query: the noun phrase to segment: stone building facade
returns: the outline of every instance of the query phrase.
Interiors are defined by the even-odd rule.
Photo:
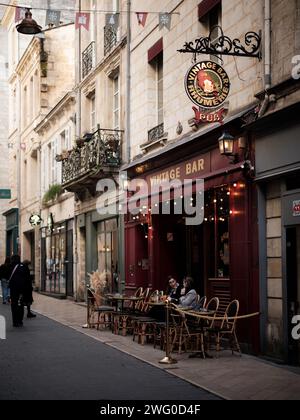
[[[73,231],[74,268],[76,273],[73,294],[76,299],[83,299],[89,273],[97,270],[104,275],[111,291],[131,291],[139,286],[162,290],[170,273],[179,279],[188,274],[194,277],[197,290],[208,297],[220,296],[222,310],[234,297],[240,300],[240,314],[259,312],[260,316],[240,323],[238,332],[245,349],[299,364],[299,345],[291,339],[292,316],[299,313],[299,262],[299,169],[299,68],[299,0],[284,2],[277,0],[201,0],[131,1],[128,14],[129,1],[104,0],[100,5],[94,0],[77,0],[76,9],[91,10],[89,31],[82,27],[76,31],[75,44],[69,43],[70,35],[66,35],[66,49],[56,50],[54,36],[64,37],[63,31],[71,31],[70,26],[45,32],[45,49],[50,48],[48,75],[50,90],[41,81],[40,88],[42,114],[36,124],[29,115],[32,126],[10,131],[11,141],[25,148],[13,152],[15,180],[18,174],[16,161],[21,163],[23,185],[26,164],[40,154],[39,147],[46,146],[70,124],[73,140],[70,151],[62,160],[62,188],[75,196],[74,209],[72,195],[65,194],[58,204],[43,206],[41,189],[29,182],[21,188],[25,193],[25,203],[20,207],[16,201],[17,193],[13,190],[12,207],[21,208],[21,232],[22,255],[28,256],[30,227],[27,220],[32,211],[42,211],[44,221],[54,214],[56,219],[67,222],[56,227]],[[244,35],[254,31],[261,42],[260,56],[244,57],[209,55],[196,55],[195,61],[210,61],[223,67],[230,80],[230,92],[224,106],[226,112],[223,124],[199,122],[185,90],[185,75],[194,62],[192,54],[179,53],[186,43],[210,34],[212,46],[223,35],[242,44],[251,52],[252,43]],[[97,184],[99,180],[109,179],[120,185],[120,169],[131,180],[142,178],[149,186],[158,179],[204,178],[204,223],[197,227],[185,226],[186,215],[180,215],[174,210],[180,199],[187,198],[194,204],[198,193],[194,188],[188,196],[170,197],[168,203],[160,197],[156,204],[159,209],[171,202],[172,212],[167,215],[155,214],[149,200],[145,201],[138,216],[104,213]],[[37,54],[43,43],[41,39],[34,38],[23,57],[18,59],[17,71],[10,74],[11,103],[22,103],[18,92],[24,87],[38,66]],[[234,136],[234,149],[231,158],[221,155],[218,141],[225,130]],[[171,13],[170,28],[159,25],[159,12]],[[138,23],[136,14],[139,10],[148,12],[144,26]],[[119,199],[108,197],[108,207],[115,207]],[[69,60],[75,48],[75,64]],[[33,198],[31,189],[41,194]]]
[[[13,219],[18,229],[18,237],[13,233],[14,242],[11,253],[20,253],[22,259],[30,260],[35,274],[36,286],[40,287],[40,266],[41,234],[39,227],[35,227],[30,224],[30,216],[36,214],[41,215],[43,187],[48,181],[47,190],[51,185],[52,180],[49,176],[45,182],[46,173],[41,166],[41,140],[35,130],[38,125],[55,105],[74,87],[74,23],[70,23],[70,14],[62,15],[62,23],[60,27],[46,28],[44,32],[34,37],[30,37],[17,33],[15,26],[15,9],[8,7],[1,23],[6,28],[8,35],[9,53],[9,120],[10,166],[10,184],[12,188],[12,195],[10,203],[10,210],[6,220]],[[38,5],[43,9],[36,11],[35,19],[44,26],[42,22],[46,15],[45,6],[52,7],[48,3]],[[54,168],[55,157],[52,153],[51,161],[48,165]],[[64,39],[64,50],[59,44]],[[67,6],[75,5],[73,1],[69,1]],[[65,72],[61,71],[63,65]]]
[[[0,100],[2,104],[0,112],[0,165],[1,169],[0,176],[0,190],[4,190],[10,190],[9,179],[9,169],[8,158],[9,152],[8,145],[8,126],[7,122],[9,113],[8,108],[8,98],[9,98],[7,85],[8,71],[8,58],[7,37],[7,33],[0,27],[0,42],[3,47],[1,50],[0,61]],[[9,208],[9,197],[5,199],[5,195],[0,198],[0,261],[2,262],[6,256],[6,218],[2,215]],[[2,191],[2,194],[6,192]]]

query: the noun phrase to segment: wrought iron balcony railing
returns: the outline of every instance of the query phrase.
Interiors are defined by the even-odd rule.
[[[152,129],[148,131],[148,143],[151,143],[163,137],[164,135],[164,123],[162,123]]]
[[[116,26],[110,25],[106,25],[104,28],[104,55],[106,56],[113,48],[117,43],[118,39],[118,27]]]
[[[82,77],[85,78],[95,66],[95,43],[93,40],[83,52],[82,55]]]
[[[67,158],[62,161],[62,184],[66,187],[73,183],[77,183],[81,178],[85,179],[98,173],[104,167],[113,167],[118,168],[121,160],[121,143],[123,131],[115,130],[100,129],[95,132],[90,140],[86,141],[80,146],[72,149]]]

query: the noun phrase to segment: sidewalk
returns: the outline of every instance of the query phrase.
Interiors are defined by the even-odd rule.
[[[163,358],[164,354],[161,350],[155,349],[150,345],[142,346],[133,341],[131,336],[125,337],[115,335],[108,331],[81,328],[86,322],[86,306],[66,300],[58,300],[34,293],[34,300],[33,311],[41,314],[64,325],[74,329],[99,341],[161,369],[166,369],[173,375],[184,379],[225,399],[236,400],[300,400],[300,373],[294,373],[291,368],[278,366],[248,355],[238,356],[232,356],[230,352],[222,352],[218,359],[189,359],[187,354],[178,355],[174,353],[174,357],[178,360],[177,364],[168,366],[159,364],[159,360]]]

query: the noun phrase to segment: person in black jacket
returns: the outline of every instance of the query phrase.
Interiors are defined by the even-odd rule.
[[[180,303],[179,302],[179,299],[181,295],[181,287],[174,277],[172,276],[168,276],[168,281],[169,287],[167,293],[169,302],[176,304]]]
[[[6,257],[5,263],[0,266],[0,279],[1,283],[2,293],[3,304],[9,303],[10,300],[9,281],[11,271],[10,268],[10,257]]]
[[[11,257],[11,274],[9,283],[11,299],[11,307],[13,323],[13,327],[19,327],[23,326],[24,308],[24,296],[28,290],[28,284],[30,281],[30,274],[28,269],[24,265],[20,263],[20,258],[17,254]]]
[[[33,302],[33,298],[32,293],[33,289],[32,285],[32,281],[29,267],[31,263],[29,260],[25,260],[24,259],[23,264],[27,272],[26,275],[26,289],[23,298],[24,306],[27,306],[27,318],[35,318],[36,316],[31,310],[30,308]]]

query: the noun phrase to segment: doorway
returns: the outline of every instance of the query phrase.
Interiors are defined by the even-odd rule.
[[[300,365],[300,340],[293,339],[292,335],[292,331],[295,325],[292,324],[293,317],[300,314],[300,226],[292,227],[286,229],[286,259],[287,263],[286,267],[287,279],[287,304],[288,338],[288,363],[294,365]]]
[[[68,297],[73,297],[74,295],[73,278],[73,223],[69,221],[68,226],[67,234],[66,255],[65,265],[66,277],[66,293]]]

